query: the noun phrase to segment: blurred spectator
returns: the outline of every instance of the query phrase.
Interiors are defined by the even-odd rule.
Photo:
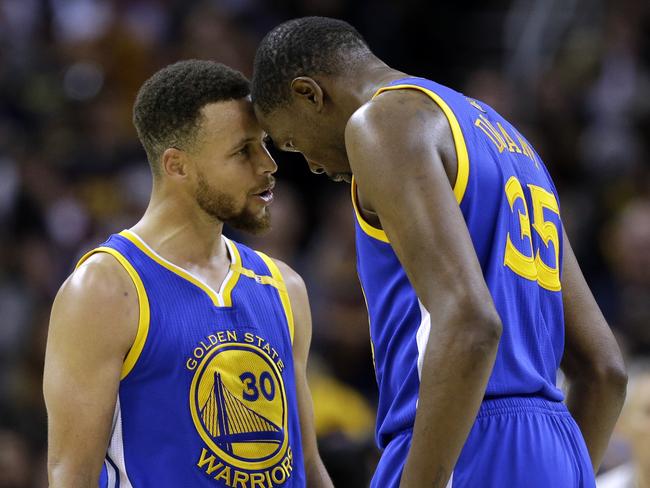
[[[598,477],[597,482],[597,488],[650,488],[650,370],[646,365],[642,370],[632,373],[629,382],[627,399],[620,418],[617,429],[619,437],[629,443],[631,454],[631,460]]]
[[[0,488],[22,488],[28,486],[31,479],[30,455],[26,440],[16,432],[9,430],[0,429],[0,474]]]
[[[623,344],[630,354],[650,354],[650,198],[645,197],[632,200],[623,209],[610,226],[605,228],[603,239],[606,254],[610,263],[614,280],[612,293],[615,293],[616,303],[615,325],[623,335]]]

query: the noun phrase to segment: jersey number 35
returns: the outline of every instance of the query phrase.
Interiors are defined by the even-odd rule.
[[[531,226],[528,207],[522,185],[516,177],[511,176],[506,183],[505,191],[511,212],[518,214],[520,241],[520,248],[516,247],[512,241],[510,231],[507,235],[504,254],[504,265],[520,276],[528,280],[535,281],[543,288],[552,291],[557,291],[561,290],[559,265],[560,239],[558,227],[553,221],[545,220],[544,209],[557,214],[559,221],[559,207],[554,194],[536,185],[527,184],[533,207],[533,217]],[[552,243],[555,258],[553,263],[545,262],[540,255],[539,246],[534,246],[532,234],[533,230],[539,237],[536,241],[541,240],[548,249]],[[520,206],[515,209],[516,202],[520,202]]]

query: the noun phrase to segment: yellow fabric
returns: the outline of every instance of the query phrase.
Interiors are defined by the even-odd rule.
[[[123,379],[131,372],[140,356],[145,345],[149,330],[150,322],[150,310],[148,297],[143,283],[137,272],[125,257],[118,251],[112,248],[106,247],[99,247],[89,252],[82,257],[78,263],[75,269],[82,265],[88,258],[97,253],[106,253],[111,255],[120,263],[130,276],[136,288],[139,304],[139,316],[137,332],[133,343],[124,361],[121,372],[121,379]]]
[[[277,288],[286,317],[290,335],[291,341],[293,344],[294,334],[294,321],[292,309],[288,292],[282,275],[276,263],[268,256],[262,252],[256,251],[256,252],[263,260],[269,269],[275,282],[274,286]]]

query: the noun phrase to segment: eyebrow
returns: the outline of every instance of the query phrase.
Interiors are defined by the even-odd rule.
[[[240,140],[229,149],[232,151],[241,147],[249,143],[254,142],[258,140],[256,137],[247,137]]]

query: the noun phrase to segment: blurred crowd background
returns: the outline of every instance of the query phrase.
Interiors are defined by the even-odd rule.
[[[52,299],[81,254],[105,240],[108,235],[135,224],[146,207],[151,183],[148,166],[131,123],[131,107],[138,88],[155,70],[182,58],[214,59],[250,75],[256,44],[267,31],[285,19],[305,15],[326,15],[346,19],[358,28],[378,55],[395,68],[447,84],[491,105],[518,126],[543,157],[558,187],[565,226],[585,274],[629,361],[646,381],[636,381],[634,420],[617,431],[605,469],[628,461],[647,464],[650,450],[650,383],[644,362],[650,355],[650,2],[641,0],[499,0],[439,2],[411,0],[0,0],[0,488],[46,487],[46,418],[41,388],[44,351]],[[314,319],[311,377],[321,453],[338,487],[365,487],[377,458],[373,440],[374,406],[377,394],[369,346],[367,317],[355,270],[353,221],[348,186],[310,175],[299,157],[277,153],[279,183],[273,208],[274,230],[264,238],[230,235],[289,263],[303,275],[310,290]]]

